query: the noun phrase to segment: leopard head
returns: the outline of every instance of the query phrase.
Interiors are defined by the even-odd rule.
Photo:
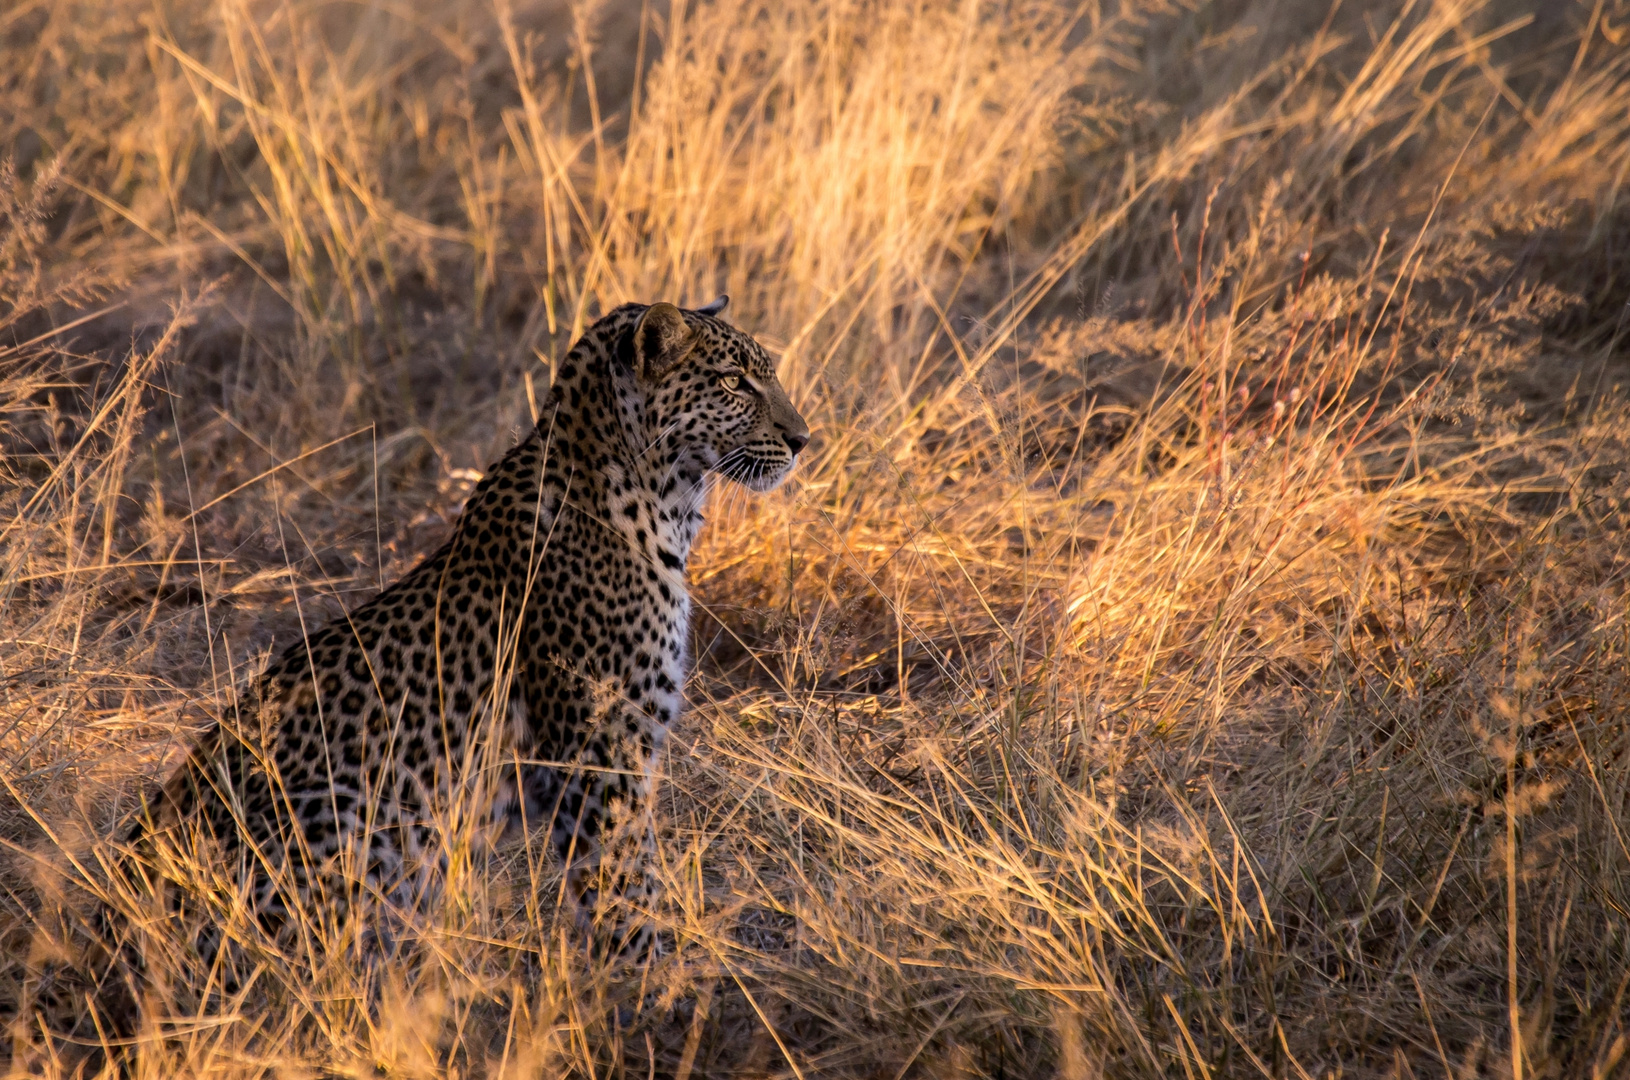
[[[674,481],[682,484],[686,473],[717,474],[758,492],[773,490],[788,476],[809,440],[809,428],[780,384],[769,354],[755,339],[720,319],[727,297],[721,297],[703,308],[683,310],[669,303],[652,304],[639,316],[631,336],[633,369],[645,403],[645,423],[655,453],[669,466]]]

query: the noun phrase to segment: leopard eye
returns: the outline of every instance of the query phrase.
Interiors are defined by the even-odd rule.
[[[738,374],[727,374],[722,376],[720,380],[721,384],[726,390],[734,392],[739,390],[742,384],[742,377]]]

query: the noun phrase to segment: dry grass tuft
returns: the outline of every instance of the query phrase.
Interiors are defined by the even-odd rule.
[[[1630,386],[1625,361],[1630,305],[1630,57],[1625,0],[1536,7],[1511,1],[924,4],[901,0],[682,3],[15,0],[0,12],[0,815],[7,1004],[27,969],[75,955],[76,923],[99,894],[145,926],[157,984],[131,1068],[136,1076],[1213,1077],[1611,1077],[1630,1057],[1630,551]],[[556,358],[595,314],[627,299],[704,300],[723,290],[743,325],[782,351],[785,382],[816,428],[810,459],[781,494],[718,493],[692,572],[700,605],[693,703],[666,762],[663,918],[677,946],[635,986],[589,964],[553,918],[560,873],[523,842],[489,863],[454,857],[455,888],[416,932],[416,961],[379,970],[320,940],[292,953],[256,937],[219,868],[202,859],[175,870],[245,941],[254,977],[231,992],[190,967],[178,934],[106,884],[115,824],[268,651],[395,577],[442,536],[479,469],[514,439]],[[35,1049],[12,1065],[56,1077],[74,1068]]]

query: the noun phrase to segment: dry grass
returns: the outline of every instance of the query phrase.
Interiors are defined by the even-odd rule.
[[[701,606],[693,703],[666,764],[665,910],[677,947],[636,986],[595,968],[554,929],[558,873],[523,843],[491,864],[463,861],[410,966],[360,970],[337,951],[259,943],[251,986],[189,1019],[202,980],[159,924],[148,929],[158,984],[132,1070],[139,1076],[1456,1077],[1611,1077],[1630,1067],[1630,520],[1630,259],[1630,68],[1624,0],[1539,6],[1501,1],[927,4],[904,0],[721,0],[706,4],[193,0],[13,0],[0,21],[0,691],[7,980],[40,963],[104,882],[115,823],[272,646],[375,590],[439,541],[477,470],[513,440],[555,357],[596,313],[627,299],[732,297],[735,318],[774,347],[817,440],[793,483],[765,499],[720,492],[691,570]],[[194,888],[231,922],[233,894],[198,865]]]

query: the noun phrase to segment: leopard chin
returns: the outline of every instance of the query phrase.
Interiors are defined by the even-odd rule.
[[[754,456],[741,456],[720,472],[721,476],[756,493],[764,493],[776,489],[791,473],[795,464],[795,458],[765,458]]]

